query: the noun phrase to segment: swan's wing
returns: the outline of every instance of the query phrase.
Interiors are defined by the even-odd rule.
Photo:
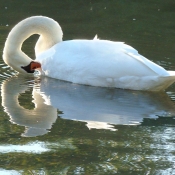
[[[131,47],[132,46],[127,45],[122,42],[115,42],[103,40],[73,40],[69,41],[65,41],[57,44],[51,48],[41,54],[37,55],[37,60],[41,62],[44,70],[49,70],[52,77],[56,76],[57,78],[62,77],[61,79],[66,76],[66,77],[70,76],[75,77],[80,76],[93,78],[97,77],[110,78],[108,77],[114,78],[128,76],[140,76],[138,77],[147,76],[169,76],[168,72],[163,68],[156,64],[150,61],[138,53],[138,51]]]
[[[103,40],[96,40],[94,41],[93,41],[99,52],[102,52],[101,57],[103,57],[106,53],[107,57],[104,56],[105,60],[110,62],[110,61],[114,60],[118,63],[126,70],[125,67],[126,65],[126,68],[129,67],[131,71],[134,71],[131,69],[137,69],[141,72],[140,73],[145,71],[145,69],[149,69],[149,73],[147,74],[148,76],[151,75],[151,72],[159,76],[169,76],[169,73],[162,67],[149,60],[143,56],[139,54],[137,50],[130,46],[122,42],[115,42]],[[118,68],[118,67],[116,64],[116,68]],[[99,48],[98,46],[99,44]]]
[[[131,49],[127,49],[127,48],[124,50],[122,51],[127,55],[131,57],[135,60],[142,64],[144,66],[148,68],[157,74],[157,75],[162,76],[169,76],[169,73],[162,67],[149,60],[143,56],[138,53],[138,51],[133,48]]]

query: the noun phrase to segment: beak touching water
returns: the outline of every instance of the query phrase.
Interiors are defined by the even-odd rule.
[[[31,61],[29,65],[25,66],[21,66],[22,70],[23,69],[28,73],[34,73],[35,69],[40,69],[41,68],[41,64],[39,62]]]

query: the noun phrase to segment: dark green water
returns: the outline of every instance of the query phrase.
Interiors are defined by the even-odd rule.
[[[69,174],[82,175],[102,174],[107,175],[114,174],[131,175],[164,175],[175,174],[175,138],[174,134],[175,130],[175,86],[173,85],[164,92],[152,93],[154,92],[143,92],[91,87],[73,84],[47,78],[40,78],[15,76],[15,72],[5,65],[1,55],[0,64],[1,106],[0,107],[0,174],[49,175],[65,175]],[[59,22],[64,32],[64,40],[82,38],[92,39],[97,33],[99,38],[118,41],[123,41],[137,49],[142,54],[168,70],[175,70],[175,59],[174,55],[175,43],[175,2],[172,0],[161,0],[157,1],[153,0],[98,0],[94,1],[90,0],[62,1],[39,1],[20,0],[16,1],[8,0],[1,0],[0,5],[0,53],[2,53],[6,37],[13,26],[18,22],[27,17],[35,15],[42,15],[50,17]],[[38,36],[33,36],[24,43],[23,50],[33,58],[35,58],[33,49]]]

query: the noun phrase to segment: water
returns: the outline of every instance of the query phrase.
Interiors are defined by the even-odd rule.
[[[175,139],[174,135],[175,129],[175,107],[175,86],[173,85],[164,92],[144,92],[115,89],[100,88],[73,84],[49,78],[23,77],[15,74],[15,72],[5,65],[1,57],[0,64],[1,104],[0,109],[0,174],[11,174],[15,175],[22,174],[28,175],[33,174],[46,175],[67,174],[101,174],[120,174],[124,175],[129,174],[146,174],[144,175],[153,174],[175,174]],[[64,35],[64,40],[82,38],[92,39],[97,34],[99,38],[111,40],[124,41],[137,49],[142,54],[168,70],[175,70],[174,61],[175,26],[174,22],[175,14],[175,3],[171,0],[156,2],[152,0],[148,0],[136,1],[138,0],[98,1],[94,2],[89,0],[85,1],[43,1],[39,0],[35,2],[18,0],[19,1],[2,1],[0,7],[0,51],[2,55],[5,40],[11,28],[18,22],[27,17],[35,15],[44,15],[52,18],[59,22],[63,29]],[[24,43],[23,49],[30,57],[35,58],[33,48],[38,36],[33,36]]]

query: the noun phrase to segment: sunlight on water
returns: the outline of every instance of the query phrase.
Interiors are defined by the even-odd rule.
[[[73,145],[70,143],[72,142],[71,139],[67,139],[69,140],[60,140],[60,141],[55,143],[51,142],[50,143],[46,142],[34,141],[36,142],[30,142],[26,144],[22,145],[14,145],[10,144],[4,145],[0,145],[0,150],[1,154],[8,153],[16,153],[14,152],[21,153],[25,153],[40,154],[46,152],[52,151],[56,151],[56,149],[69,149],[73,150],[77,148]]]
[[[33,143],[29,143],[25,145],[0,145],[0,152],[3,153],[18,152],[29,153],[33,153],[37,154],[35,153],[39,154],[43,152],[49,151],[49,149],[47,149],[44,142],[35,142]]]
[[[20,172],[14,170],[10,170],[0,169],[0,174],[7,175],[21,175],[22,173],[22,171]]]
[[[5,175],[30,175],[75,174],[80,175],[89,174],[93,175],[100,174],[104,175],[113,174],[125,175],[128,174],[135,175],[139,174],[152,175],[166,175],[175,174],[175,140],[174,136],[175,128],[175,85],[173,85],[164,92],[147,92],[131,91],[120,89],[113,89],[85,86],[70,83],[45,77],[40,77],[36,72],[35,76],[25,77],[19,75],[2,61],[2,56],[0,62],[0,83],[1,87],[0,126],[0,174]],[[109,1],[105,0],[100,2],[94,1],[64,1],[44,2],[40,0],[34,2],[18,0],[13,2],[5,1],[1,3],[0,28],[0,53],[3,54],[3,49],[6,38],[11,28],[18,22],[27,17],[35,15],[43,15],[51,17],[60,23],[64,32],[64,40],[83,38],[92,39],[97,34],[98,38],[124,42],[134,47],[143,55],[168,70],[175,70],[174,57],[174,48],[175,36],[174,25],[175,13],[174,2],[170,0],[165,1],[161,0],[159,2],[118,0],[120,1]],[[32,58],[35,58],[33,49],[38,36],[33,36],[24,43],[22,50]]]

